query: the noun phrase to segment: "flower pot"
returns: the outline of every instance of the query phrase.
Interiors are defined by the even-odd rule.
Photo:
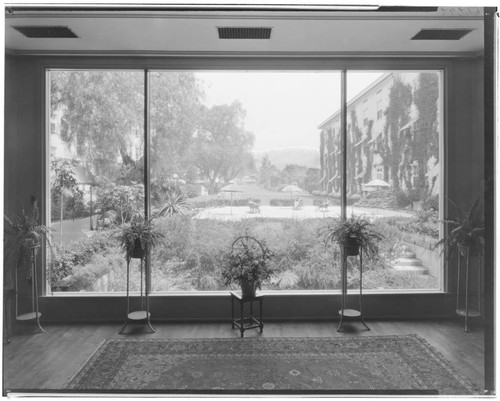
[[[136,239],[134,243],[134,248],[131,257],[134,258],[139,258],[139,259],[143,258],[145,254],[145,250],[143,249],[141,245],[141,241],[138,239]]]
[[[351,238],[345,238],[340,244],[340,245],[343,249],[344,255],[347,256],[355,256],[359,255],[359,251],[360,245],[359,241],[355,238],[349,237]]]
[[[27,233],[25,240],[25,244],[28,249],[34,247],[38,246],[40,243],[40,235],[34,231],[29,231],[31,232]]]
[[[245,298],[251,298],[255,297],[256,291],[256,286],[254,281],[247,280],[245,279],[241,279],[240,281],[240,285],[242,292],[242,297]]]

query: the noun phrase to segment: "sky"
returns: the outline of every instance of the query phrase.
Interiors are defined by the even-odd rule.
[[[206,94],[206,106],[217,104],[229,104],[238,99],[246,110],[246,129],[255,135],[254,151],[296,147],[305,147],[319,149],[319,125],[340,108],[340,72],[237,72],[225,72],[196,72],[196,76],[202,81]],[[381,76],[383,72],[347,72],[347,96],[349,100]]]

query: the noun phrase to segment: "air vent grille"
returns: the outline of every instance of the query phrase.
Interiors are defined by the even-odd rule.
[[[415,35],[411,40],[458,40],[462,38],[474,29],[423,29]]]
[[[272,28],[268,27],[217,27],[220,40],[221,39],[270,39],[271,33]]]
[[[29,38],[79,38],[72,30],[65,26],[14,26],[13,28],[20,32],[25,36]]]

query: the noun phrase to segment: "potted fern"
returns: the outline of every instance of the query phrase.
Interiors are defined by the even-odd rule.
[[[240,285],[243,298],[249,298],[254,297],[257,288],[261,289],[262,284],[270,279],[274,272],[270,264],[273,255],[272,251],[268,249],[266,245],[254,238],[249,236],[243,236],[238,238],[233,242],[230,253],[227,256],[227,261],[222,269],[222,276],[225,284],[228,285],[232,283],[236,283]]]
[[[132,258],[142,258],[156,246],[161,244],[165,236],[153,223],[153,219],[145,219],[142,218],[133,220],[129,223],[122,226],[117,238],[121,246],[125,253],[126,260],[128,261]]]
[[[457,217],[449,220],[444,220],[444,222],[449,228],[448,233],[434,245],[434,248],[443,245],[443,251],[447,250],[448,257],[455,248],[459,250],[463,256],[468,248],[474,254],[479,255],[482,249],[484,241],[484,218],[481,206],[477,198],[466,213],[450,201],[457,211]]]
[[[329,225],[323,229],[323,235],[326,243],[338,243],[343,249],[345,256],[358,256],[360,247],[366,255],[373,255],[378,253],[378,242],[386,238],[375,229],[373,224],[360,216],[357,217],[353,215],[346,220],[334,219],[333,224]]]
[[[31,210],[28,212],[23,208],[20,214],[13,217],[4,216],[4,252],[5,262],[14,264],[16,270],[21,266],[27,265],[31,257],[30,253],[32,249],[38,247],[44,240],[51,250],[51,240],[50,228],[44,225],[39,223],[39,213],[38,202],[36,198],[31,197]],[[32,274],[31,269],[27,269],[27,278],[31,280]]]

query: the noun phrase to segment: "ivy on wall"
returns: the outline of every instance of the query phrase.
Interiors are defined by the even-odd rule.
[[[389,104],[385,112],[386,118],[384,129],[383,145],[381,151],[382,156],[389,169],[384,169],[384,180],[389,182],[389,170],[393,183],[394,192],[399,191],[401,187],[400,164],[402,160],[402,150],[403,142],[400,135],[400,129],[406,125],[410,120],[410,109],[412,102],[412,90],[410,85],[403,82],[400,77],[394,74],[394,81],[389,93]]]
[[[367,125],[359,120],[355,104],[348,109],[347,159],[347,191],[352,194],[361,192],[361,184],[373,180],[373,153],[378,152],[383,159],[384,174],[383,179],[388,182],[392,182],[394,192],[399,193],[403,189],[412,200],[425,200],[431,193],[426,175],[430,158],[439,159],[438,107],[439,89],[439,74],[434,72],[424,72],[417,75],[417,89],[413,92],[412,86],[404,81],[399,74],[393,72],[393,82],[389,90],[388,105],[384,112],[385,120],[381,142],[377,145],[368,142],[360,143],[363,138],[372,138],[373,120],[369,120]],[[336,152],[340,147],[340,133],[331,126],[322,131],[321,146],[322,188],[329,193],[340,190],[330,180],[339,172],[341,156]],[[410,124],[412,106],[417,108],[418,116],[417,121]]]
[[[420,187],[424,193],[419,194],[421,199],[425,197],[430,189],[426,180],[427,164],[430,158],[433,157],[439,162],[439,142],[438,123],[437,119],[438,115],[439,77],[438,73],[426,72],[419,74],[418,83],[418,88],[414,94],[414,102],[417,108],[419,116],[418,122],[414,136],[413,157],[419,164],[418,179]]]

